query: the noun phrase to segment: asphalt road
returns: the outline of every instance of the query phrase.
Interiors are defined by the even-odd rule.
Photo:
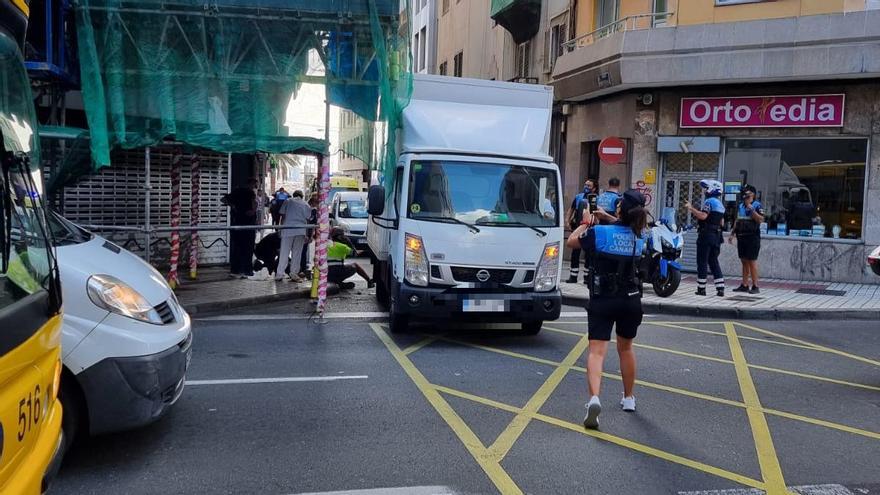
[[[584,318],[576,314],[550,324],[536,337],[519,336],[515,330],[455,325],[419,328],[406,336],[388,336],[382,319],[351,318],[357,313],[376,310],[366,296],[353,293],[334,302],[335,317],[320,327],[303,318],[309,303],[283,303],[197,320],[189,386],[170,414],[156,424],[137,431],[90,439],[71,450],[51,494],[314,493],[529,493],[544,494],[757,493],[745,489],[795,487],[798,493],[880,494],[880,329],[875,322],[732,322],[649,316],[640,330],[638,409],[633,415],[615,407],[621,392],[616,354],[610,351],[602,393],[604,408],[599,432],[585,432],[581,424],[586,396],[583,370]],[[256,379],[256,383],[217,383],[216,380]]]

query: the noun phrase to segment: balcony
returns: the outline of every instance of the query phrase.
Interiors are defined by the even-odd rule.
[[[824,80],[846,78],[877,78],[880,73],[880,9],[855,12],[712,24],[675,26],[675,13],[648,14],[628,17],[567,42],[565,53],[557,59],[550,84],[554,86],[556,99],[581,101],[634,88],[666,87],[690,85],[756,83],[789,80]]]
[[[490,17],[509,32],[516,43],[522,43],[529,40],[537,34],[540,26],[541,0],[491,0]]]

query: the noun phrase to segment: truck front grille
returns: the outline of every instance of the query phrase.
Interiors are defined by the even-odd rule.
[[[470,267],[452,266],[451,270],[454,280],[458,282],[481,283],[496,283],[507,284],[511,283],[516,273],[516,269],[485,269]],[[484,281],[479,280],[477,273],[483,270],[489,272],[489,278]]]

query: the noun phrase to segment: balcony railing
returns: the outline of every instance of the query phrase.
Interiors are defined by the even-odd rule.
[[[659,13],[631,15],[618,20],[601,27],[589,33],[577,37],[563,44],[566,51],[572,51],[580,47],[589,45],[597,41],[617,33],[629,31],[648,29],[665,26],[671,24],[671,20],[676,14],[672,12],[657,12]]]

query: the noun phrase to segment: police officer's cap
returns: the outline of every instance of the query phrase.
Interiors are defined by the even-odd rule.
[[[646,203],[644,196],[638,191],[634,189],[630,189],[623,193],[620,204],[621,212],[624,213],[635,207],[644,207]]]

